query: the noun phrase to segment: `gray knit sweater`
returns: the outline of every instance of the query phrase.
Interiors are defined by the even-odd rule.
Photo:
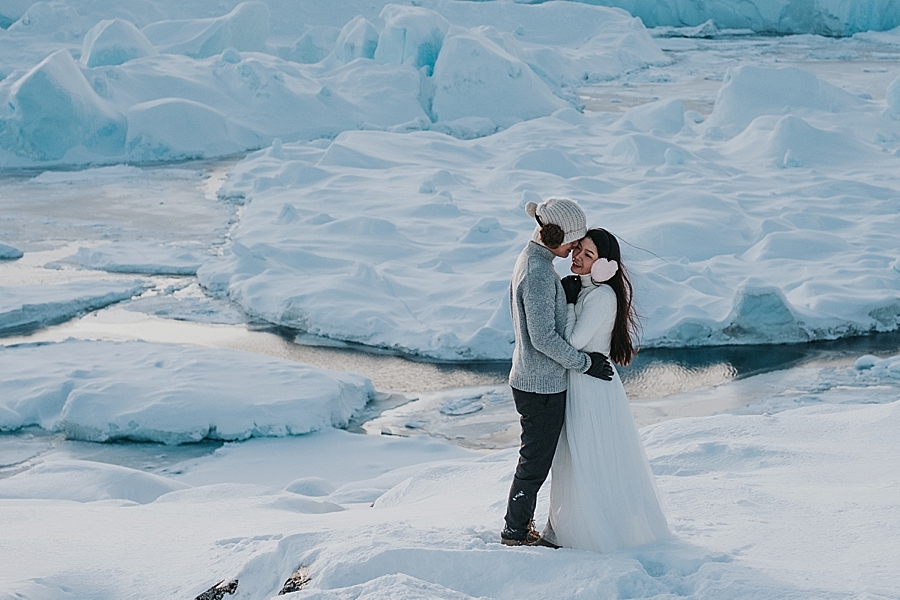
[[[516,343],[509,380],[510,386],[523,391],[544,394],[557,393],[567,390],[567,369],[573,369],[583,373],[591,366],[591,361],[588,355],[577,350],[564,340],[567,312],[565,294],[558,276],[552,264],[555,255],[548,249],[532,240],[519,256],[513,272],[510,290],[510,303]]]

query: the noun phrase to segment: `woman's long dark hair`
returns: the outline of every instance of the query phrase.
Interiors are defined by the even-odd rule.
[[[616,261],[619,268],[613,277],[604,283],[612,288],[615,292],[617,300],[617,310],[611,338],[610,359],[621,366],[628,366],[638,350],[635,343],[639,333],[639,326],[638,317],[632,303],[633,295],[633,288],[621,259],[620,247],[615,236],[602,228],[596,228],[588,231],[586,237],[590,238],[596,246],[598,251],[598,257]]]

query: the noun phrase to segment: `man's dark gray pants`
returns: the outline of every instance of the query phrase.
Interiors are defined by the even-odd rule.
[[[519,459],[509,496],[507,512],[505,519],[507,529],[525,534],[534,515],[538,491],[548,477],[565,416],[566,392],[551,394],[541,394],[526,392],[512,388],[513,397],[519,414],[522,429]]]

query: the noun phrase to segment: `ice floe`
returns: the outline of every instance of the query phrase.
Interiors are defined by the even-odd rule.
[[[0,335],[6,336],[29,332],[48,326],[64,322],[80,314],[99,309],[131,298],[140,294],[149,287],[149,283],[137,280],[127,281],[75,281],[56,284],[0,286]]]
[[[178,444],[206,439],[241,440],[253,437],[294,435],[332,426],[341,426],[375,394],[370,380],[356,374],[331,372],[279,359],[237,351],[161,345],[139,342],[92,342],[72,340],[55,344],[39,344],[0,348],[0,363],[3,369],[0,398],[0,430],[9,431],[32,425],[65,434],[66,438],[91,441],[130,440]]]
[[[900,149],[898,83],[862,98],[797,69],[736,68],[727,77],[709,119],[670,97],[616,114],[578,112],[577,87],[667,61],[640,22],[624,12],[571,3],[423,1],[414,7],[353,0],[342,2],[20,2],[1,2],[0,163],[9,166],[155,161],[230,153],[266,145],[234,170],[220,197],[244,204],[229,250],[199,267],[200,280],[256,317],[309,333],[440,359],[508,358],[511,339],[505,302],[509,269],[534,227],[521,208],[528,201],[563,193],[583,203],[591,221],[622,236],[644,319],[644,344],[666,346],[799,341],[898,328],[900,318],[896,163]],[[506,387],[440,391],[393,411],[370,425],[396,435],[360,436],[337,430],[373,396],[367,379],[237,352],[149,344],[71,341],[0,348],[0,430],[18,432],[0,439],[1,590],[20,598],[195,597],[218,580],[238,581],[241,598],[272,598],[298,569],[310,579],[294,596],[307,598],[494,597],[894,598],[900,596],[896,573],[900,549],[897,514],[900,359],[861,356],[852,367],[794,369],[635,405],[639,417],[676,404],[687,414],[729,409],[733,414],[670,420],[642,430],[676,539],[608,554],[500,546],[498,534],[516,458],[515,418]],[[648,23],[694,26],[685,36],[713,36],[726,27],[837,34],[896,25],[893,4],[752,0],[742,3],[674,1],[628,5]],[[139,294],[145,283],[92,281],[1,289],[0,334],[29,330]],[[83,250],[72,259],[90,268],[164,273],[198,264],[139,234],[146,246],[119,242]],[[84,459],[86,452],[113,458],[115,446],[59,439],[177,443],[235,439],[206,457],[134,469]],[[169,289],[130,303],[132,309],[198,319],[242,318],[227,306]],[[143,178],[139,169],[124,167],[39,175],[34,183],[92,182],[105,176]],[[508,449],[482,455],[461,450],[416,432]],[[892,44],[897,32],[858,34]],[[40,442],[29,443],[27,429],[42,428]],[[547,497],[541,496],[537,518],[546,517]],[[81,460],[66,455],[78,444]]]
[[[24,255],[22,251],[12,246],[5,244],[0,243],[0,260],[15,260],[22,257]]]
[[[270,12],[266,3],[259,1],[242,2],[227,14],[220,17],[201,19],[164,20],[149,24],[140,31],[160,52],[168,54],[182,54],[195,58],[204,58],[222,53],[227,49],[232,48],[238,51],[263,51],[269,31]]]
[[[325,428],[305,435],[280,438],[257,438],[243,442],[227,443],[210,455],[181,462],[164,469],[161,473],[178,481],[193,486],[209,485],[225,481],[267,486],[309,496],[330,496],[345,485],[360,481],[369,481],[394,470],[430,462],[480,458],[479,454],[441,441],[423,436],[408,438],[397,436],[370,436],[350,433],[339,429]],[[271,461],[272,455],[295,457],[288,461]]]
[[[137,298],[123,305],[124,309],[135,312],[143,313],[174,320],[214,324],[243,324],[248,321],[244,314],[229,303],[197,293],[186,295],[180,294],[181,290],[172,290],[172,294],[165,293]]]
[[[74,254],[55,262],[50,266],[74,265],[84,268],[104,271],[112,273],[125,273],[149,275],[194,275],[207,256],[188,248],[161,245],[143,242],[117,243],[91,248],[82,247]]]
[[[626,261],[634,273],[646,346],[797,342],[895,329],[900,321],[900,276],[892,231],[898,228],[896,202],[900,189],[887,173],[895,171],[900,122],[884,115],[883,104],[851,95],[802,70],[741,67],[728,73],[709,120],[690,123],[679,100],[637,106],[623,115],[578,113],[568,108],[469,142],[431,132],[345,132],[328,144],[280,144],[250,156],[231,172],[219,195],[247,202],[230,250],[197,270],[201,283],[214,292],[225,294],[255,317],[318,335],[442,359],[509,358],[513,345],[506,298],[508,276],[517,255],[530,238],[533,225],[521,208],[526,202],[560,194],[574,198],[587,210],[589,225],[606,227],[622,238]]]

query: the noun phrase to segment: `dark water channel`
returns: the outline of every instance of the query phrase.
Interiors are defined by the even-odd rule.
[[[716,347],[643,349],[631,366],[619,370],[630,397],[634,400],[660,397],[671,394],[705,388],[731,380],[789,368],[805,366],[828,366],[851,365],[860,355],[871,354],[884,357],[900,354],[900,332],[896,331],[829,341],[819,341],[802,344],[725,346]]]
[[[735,379],[793,367],[851,365],[860,355],[869,354],[884,357],[900,354],[900,330],[831,341],[820,341],[803,344],[725,346],[686,348],[649,348],[641,351],[630,366],[617,368],[631,399],[638,400],[663,397],[672,394],[707,388]],[[360,349],[311,348],[302,346],[295,353],[306,355],[320,353],[339,363],[379,365],[389,366],[398,378],[385,386],[391,390],[411,392],[480,385],[500,385],[506,383],[510,366],[508,361],[472,363],[439,363],[420,361],[413,358],[376,354]],[[280,332],[286,341],[294,336],[291,332]]]

